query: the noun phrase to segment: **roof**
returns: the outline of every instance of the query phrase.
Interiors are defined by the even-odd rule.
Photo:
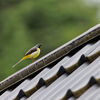
[[[71,100],[75,100],[76,98],[79,100],[83,100],[88,98],[88,100],[98,100],[100,97],[99,92],[100,94],[100,24],[98,24],[76,38],[67,43],[53,51],[41,58],[35,62],[27,66],[14,74],[10,76],[6,79],[0,82],[0,90],[1,94],[0,96],[0,100],[34,100],[64,100],[68,99]]]

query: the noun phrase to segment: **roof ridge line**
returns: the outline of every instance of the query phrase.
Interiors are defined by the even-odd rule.
[[[44,56],[35,62],[31,64],[30,64],[24,68],[20,70],[14,74],[10,76],[4,80],[0,82],[0,92],[1,92],[5,89],[11,86],[25,78],[39,70],[50,64],[59,59],[70,52],[71,51],[79,46],[80,46],[85,43],[94,38],[98,36],[100,36],[100,24],[97,25],[91,28],[90,29],[79,36],[65,44],[56,49],[45,56]]]

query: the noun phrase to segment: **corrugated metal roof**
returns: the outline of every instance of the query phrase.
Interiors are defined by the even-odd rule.
[[[89,33],[89,36],[91,32],[89,31],[85,32],[87,33],[87,39],[89,39],[89,41],[85,43],[81,46],[79,46],[76,48],[74,48],[75,43],[76,39],[74,42],[72,48],[73,46],[74,50],[73,49],[68,53],[60,59],[56,61],[52,61],[54,62],[52,64],[48,64],[48,66],[39,72],[35,74],[33,74],[33,76],[28,75],[28,78],[24,77],[24,80],[23,80],[16,85],[16,84],[13,86],[9,86],[9,88],[5,89],[7,87],[3,87],[7,84],[9,85],[7,81],[7,79],[10,83],[13,82],[12,77],[13,75],[2,82],[1,83],[1,91],[0,100],[44,100],[67,100],[65,99],[74,100],[76,99],[81,100],[98,100],[100,97],[99,95],[100,91],[100,32],[95,30],[94,28],[95,31],[92,31],[92,35],[93,33],[94,32],[98,32],[98,35],[96,36],[94,35],[93,34],[91,40],[88,36]],[[59,51],[57,53],[57,50],[60,50],[59,48],[56,50],[56,54],[59,55]],[[53,55],[52,56],[50,55],[49,59],[51,59]],[[15,73],[15,76],[20,76]],[[60,54],[61,54],[65,52],[60,52]],[[26,75],[26,73],[22,75],[22,76]],[[81,41],[82,43],[82,41],[84,37],[83,37]],[[98,29],[97,27],[97,30],[99,30],[100,28]],[[67,46],[66,46],[64,47],[69,47]],[[22,71],[23,70],[19,71],[22,72]],[[94,39],[92,38],[95,37]]]

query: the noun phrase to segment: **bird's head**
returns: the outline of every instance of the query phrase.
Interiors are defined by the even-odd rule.
[[[37,44],[36,47],[39,48],[41,47],[41,44]]]

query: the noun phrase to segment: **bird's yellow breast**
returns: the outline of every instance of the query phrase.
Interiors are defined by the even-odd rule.
[[[30,53],[30,58],[35,58],[39,56],[40,52],[40,48],[37,48],[37,51],[36,51],[31,54]]]

